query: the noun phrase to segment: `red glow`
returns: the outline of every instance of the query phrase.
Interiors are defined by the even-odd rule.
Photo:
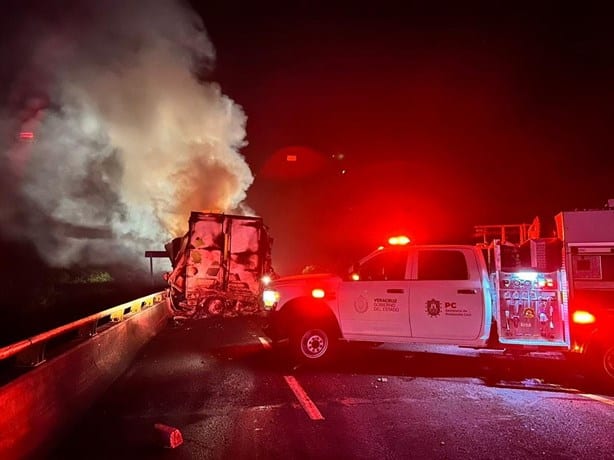
[[[34,139],[34,133],[30,131],[24,131],[19,133],[19,138],[25,140],[29,140]]]
[[[410,243],[410,239],[406,236],[402,235],[403,236],[398,236],[390,237],[388,241],[389,245],[406,245]]]
[[[315,298],[321,299],[325,297],[325,292],[323,289],[317,288],[312,290],[312,296]]]
[[[313,176],[324,169],[326,165],[326,157],[321,153],[309,147],[303,146],[288,146],[275,151],[267,160],[261,170],[261,175],[266,178],[272,179],[289,180]]]
[[[580,310],[573,312],[573,322],[577,324],[591,324],[595,322],[596,320],[595,316],[591,313],[587,311]]]

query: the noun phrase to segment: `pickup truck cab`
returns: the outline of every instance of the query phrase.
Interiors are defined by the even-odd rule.
[[[276,340],[288,339],[298,358],[309,361],[325,360],[331,356],[338,340],[368,342],[410,343],[415,342],[445,344],[473,347],[486,347],[492,337],[494,316],[493,307],[494,294],[484,258],[479,248],[468,245],[425,245],[421,246],[392,246],[378,249],[355,264],[346,276],[330,274],[314,274],[283,277],[274,281],[264,295],[265,308],[271,309],[271,336]]]

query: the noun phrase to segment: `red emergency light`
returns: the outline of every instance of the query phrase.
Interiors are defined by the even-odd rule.
[[[30,131],[22,131],[24,132],[20,132],[19,137],[20,139],[25,140],[30,140],[34,139],[34,133]]]
[[[403,236],[396,236],[390,237],[387,242],[391,245],[406,245],[410,243],[410,239],[406,236],[401,235]]]

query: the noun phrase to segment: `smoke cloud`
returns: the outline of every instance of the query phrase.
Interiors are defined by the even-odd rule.
[[[240,106],[223,94],[217,84],[202,80],[202,73],[211,67],[216,54],[199,17],[183,3],[176,0],[106,0],[102,2],[81,1],[53,2],[23,29],[3,62],[13,62],[16,69],[7,88],[8,102],[0,110],[0,133],[6,141],[0,165],[5,176],[0,203],[1,230],[5,237],[30,239],[49,265],[125,263],[133,260],[145,264],[142,253],[149,249],[160,249],[166,241],[185,232],[190,211],[207,209],[239,213],[254,177],[239,150],[244,146],[246,117]]]

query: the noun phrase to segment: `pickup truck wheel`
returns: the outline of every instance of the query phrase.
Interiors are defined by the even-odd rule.
[[[590,373],[598,385],[603,385],[610,388],[614,383],[614,342],[610,342],[601,345],[594,349],[589,359]]]
[[[309,363],[321,363],[329,360],[332,356],[334,347],[333,343],[334,339],[326,328],[319,326],[308,326],[296,330],[292,337],[293,347],[298,358],[302,361]]]

